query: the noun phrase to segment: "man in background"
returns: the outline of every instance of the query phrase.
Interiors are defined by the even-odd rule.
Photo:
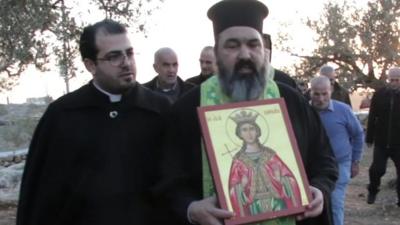
[[[303,95],[304,96],[306,96],[306,92],[307,93],[309,89],[308,86],[308,82],[301,80],[297,82],[298,87],[300,91]]]
[[[397,180],[396,186],[397,194],[397,204],[400,208],[400,181],[399,177],[400,173],[400,140],[399,136],[400,132],[400,67],[395,67],[390,69],[389,68],[388,76],[389,84],[375,92],[372,98],[369,112],[367,129],[366,142],[369,147],[374,146],[373,160],[369,170],[369,179],[367,203],[371,204],[375,203],[376,198],[381,181],[381,177],[386,173],[387,162],[389,158],[393,161],[396,168]]]
[[[197,76],[187,79],[186,82],[190,83],[196,86],[199,85],[206,80],[217,73],[217,68],[215,55],[213,46],[205,46],[201,52],[199,61],[201,70],[200,74]]]
[[[155,52],[154,57],[154,61],[153,68],[158,74],[155,78],[148,82],[143,85],[158,94],[167,97],[170,103],[174,103],[178,98],[194,86],[185,82],[177,75],[179,66],[178,62],[178,58],[174,50],[170,48],[161,48]]]
[[[351,107],[352,107],[350,98],[349,93],[346,89],[341,86],[336,80],[336,73],[333,67],[332,67],[328,65],[325,65],[321,67],[319,73],[321,76],[325,76],[330,80],[332,88],[333,89],[331,98],[335,100],[343,102],[347,104]]]
[[[344,213],[345,199],[347,186],[351,178],[355,177],[359,171],[359,164],[363,150],[364,134],[362,127],[359,121],[353,113],[351,108],[344,103],[331,99],[332,90],[330,80],[324,76],[321,76],[311,79],[311,104],[318,112],[326,131],[336,159],[339,167],[339,177],[336,183],[334,191],[332,192],[331,199],[334,225],[344,225]]]

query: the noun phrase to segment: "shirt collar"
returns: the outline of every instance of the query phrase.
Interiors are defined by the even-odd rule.
[[[178,80],[176,81],[174,85],[170,88],[162,88],[160,85],[158,77],[156,80],[156,89],[161,90],[163,92],[167,92],[174,91],[176,89],[178,82]]]
[[[93,84],[97,90],[98,89],[101,92],[105,94],[109,97],[110,102],[117,102],[121,101],[122,95],[120,94],[112,94],[108,92],[103,89],[94,81],[93,80]]]
[[[331,100],[330,99],[328,107],[325,109],[323,110],[326,111],[332,111],[333,113],[334,110],[333,101]]]

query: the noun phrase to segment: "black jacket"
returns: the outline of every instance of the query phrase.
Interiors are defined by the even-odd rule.
[[[182,98],[173,106],[170,124],[168,142],[166,145],[166,155],[164,163],[165,178],[163,186],[167,200],[173,204],[172,208],[176,212],[183,223],[188,223],[186,220],[186,210],[191,201],[202,199],[202,177],[201,132],[196,110],[200,103],[200,87],[195,87]],[[294,131],[310,184],[318,188],[323,192],[326,205],[325,210],[322,216],[300,222],[297,224],[318,225],[329,225],[331,220],[329,210],[329,205],[330,194],[333,189],[338,175],[336,162],[327,137],[317,114],[300,94],[293,89],[283,84],[278,84],[281,96],[285,99]]]
[[[339,85],[339,83],[335,82],[334,85],[332,95],[332,99],[337,100],[343,102],[347,104],[351,107],[352,107],[351,102],[349,95],[349,93],[346,89]]]
[[[31,143],[23,176],[17,215],[17,225],[102,225],[119,224],[123,225],[140,224],[146,225],[155,224],[152,220],[156,201],[153,198],[152,188],[159,177],[158,169],[160,152],[160,141],[153,141],[163,139],[165,132],[165,112],[169,107],[168,101],[152,93],[138,84],[117,103],[111,103],[108,97],[99,91],[90,83],[73,92],[58,99],[50,105],[38,124]]]
[[[214,75],[205,75],[199,74],[199,75],[189,78],[185,81],[185,82],[195,85],[193,86],[197,86],[199,85],[212,76]]]
[[[289,75],[284,72],[280,70],[275,69],[274,78],[274,80],[287,85],[295,89],[298,89],[297,85],[294,79],[289,76],[291,75]],[[190,78],[185,81],[186,82],[190,83],[196,86],[199,85],[212,76],[213,75],[208,75],[208,76],[200,74],[200,75],[195,76]]]
[[[157,82],[158,76],[157,76],[148,82],[143,84],[143,86],[151,90],[155,93],[162,96],[166,97],[171,101],[169,102],[173,103],[187,92],[192,88],[195,86],[191,83],[185,82],[179,77],[177,77],[178,89],[176,90],[180,93],[177,93],[172,96],[166,93],[165,94],[157,90]]]
[[[290,75],[280,70],[276,69],[273,70],[275,70],[274,75],[274,81],[276,81],[287,85],[297,90],[299,90],[299,89],[295,80],[294,79],[290,77]]]
[[[399,136],[400,132],[400,90],[396,90],[388,87],[385,87],[380,89],[374,94],[372,98],[369,112],[366,139],[366,143],[373,143],[378,146],[392,148],[390,147],[400,148],[400,140]]]

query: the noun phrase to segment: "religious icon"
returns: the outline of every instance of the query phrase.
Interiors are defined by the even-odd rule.
[[[270,148],[263,145],[259,140],[262,132],[260,127],[255,121],[259,113],[246,112],[245,110],[241,110],[230,118],[237,124],[235,134],[243,141],[243,145],[233,158],[232,165],[230,170],[229,185],[230,200],[234,211],[238,216],[256,215],[260,213],[271,211],[277,211],[297,206],[301,204],[299,187],[295,178],[290,170],[281,159],[275,151]]]
[[[283,222],[287,216],[303,212],[305,207],[309,202],[308,184],[287,113],[285,105],[282,99],[275,99],[201,107],[198,110],[201,123],[206,150],[217,194],[221,207],[235,212],[235,217],[224,222],[228,224],[239,224],[263,221],[267,221],[278,218]],[[292,223],[279,222],[278,224],[294,224]]]

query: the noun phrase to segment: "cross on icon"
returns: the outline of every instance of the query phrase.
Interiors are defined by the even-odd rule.
[[[232,153],[236,151],[234,150],[229,150],[228,146],[225,144],[224,145],[226,149],[225,153],[224,151],[222,155],[223,156],[224,156],[228,154],[229,154],[230,157],[233,158],[233,154]]]

